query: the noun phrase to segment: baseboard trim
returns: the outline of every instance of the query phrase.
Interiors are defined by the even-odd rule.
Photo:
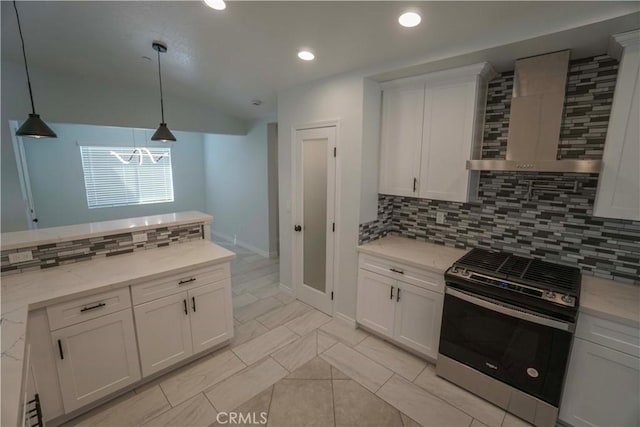
[[[339,312],[335,312],[334,314],[334,318],[344,322],[348,324],[355,329],[356,327],[356,320],[344,314]]]
[[[242,241],[236,238],[235,241],[235,245],[242,247],[258,254],[266,258],[277,258],[277,252],[273,253],[274,252],[269,252]],[[234,241],[233,237],[226,234],[214,230],[212,233],[213,236],[232,242]]]

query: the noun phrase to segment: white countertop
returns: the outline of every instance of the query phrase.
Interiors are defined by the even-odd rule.
[[[362,253],[382,257],[396,262],[400,262],[418,268],[426,269],[438,273],[443,273],[458,259],[467,253],[468,249],[460,249],[448,247],[441,245],[423,242],[408,238],[397,236],[389,235],[385,237],[359,246],[358,245],[357,250]]]
[[[583,274],[580,301],[580,311],[589,314],[635,327],[640,327],[640,286],[634,286]],[[423,268],[442,273],[468,251],[419,241],[398,236],[389,236],[358,246],[358,251],[368,254],[411,265],[419,268]]]
[[[197,211],[182,212],[106,221],[97,222],[14,232],[2,233],[0,237],[0,246],[2,250],[21,248],[65,241],[81,239],[99,236],[157,228],[161,226],[171,226],[195,223],[203,223],[208,224],[213,221],[213,216]]]
[[[2,389],[1,426],[17,425],[19,410],[19,392],[22,388],[22,378],[25,343],[26,324],[28,311],[58,302],[115,288],[127,286],[163,275],[228,261],[235,257],[234,253],[207,240],[200,240],[192,242],[179,244],[96,260],[75,263],[49,269],[6,276],[1,278],[2,354],[1,359]]]

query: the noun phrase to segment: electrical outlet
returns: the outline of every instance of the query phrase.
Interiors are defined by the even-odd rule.
[[[132,235],[133,241],[133,243],[145,242],[148,240],[147,233],[145,232],[141,233],[136,233]]]
[[[437,212],[436,215],[436,223],[439,224],[444,224],[445,222],[445,213],[443,212]]]
[[[24,252],[10,253],[9,256],[9,262],[10,264],[19,263],[25,262],[33,260],[32,251],[22,251]]]

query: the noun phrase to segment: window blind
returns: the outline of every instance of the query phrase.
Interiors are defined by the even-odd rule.
[[[138,149],[123,147],[80,146],[87,201],[89,209],[97,208],[170,202],[174,201],[171,158],[171,148],[146,148]]]

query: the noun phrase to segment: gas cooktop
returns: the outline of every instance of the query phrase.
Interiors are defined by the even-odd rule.
[[[577,308],[581,281],[580,270],[574,267],[556,264],[536,259],[532,259],[503,252],[499,252],[476,248],[469,252],[453,264],[444,277],[480,287],[490,287],[494,291],[498,289],[521,295],[528,299],[533,298],[566,307]]]

